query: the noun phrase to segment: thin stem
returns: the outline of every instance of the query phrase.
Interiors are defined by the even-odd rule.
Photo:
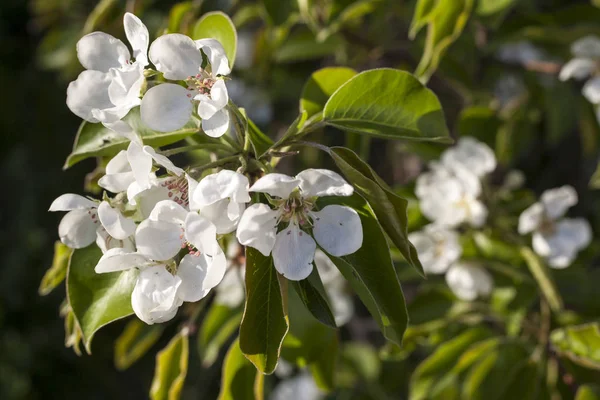
[[[239,143],[232,139],[228,134],[223,134],[225,135],[221,136],[221,140],[222,140],[226,143],[232,148],[239,151],[243,150]]]
[[[239,155],[232,155],[234,156],[225,157],[216,161],[192,168],[189,173],[196,173],[201,172],[207,169],[218,167],[232,162],[239,161]]]
[[[200,149],[203,150],[216,150],[214,151],[222,150],[226,151],[231,149],[228,145],[217,143],[203,144],[198,144],[179,147],[162,151],[161,154],[165,156],[170,156],[181,153]]]

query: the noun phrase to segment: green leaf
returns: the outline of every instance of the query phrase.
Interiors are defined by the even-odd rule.
[[[357,74],[355,70],[345,67],[327,67],[314,72],[306,83],[303,89],[300,102],[300,112],[306,111],[308,118],[322,111],[331,95],[342,85]]]
[[[575,400],[600,400],[600,386],[593,384],[587,384],[579,387],[579,388],[575,397]]]
[[[554,330],[550,336],[550,340],[554,349],[560,354],[577,364],[590,369],[600,370],[600,323],[591,323],[582,325],[563,328]]]
[[[313,262],[313,269],[309,277],[300,281],[292,281],[292,284],[296,292],[304,305],[317,320],[325,325],[335,328],[336,326],[335,319],[328,303],[326,292],[316,267]]]
[[[326,391],[331,391],[335,389],[336,385],[336,380],[335,376],[338,359],[339,337],[335,332],[331,332],[323,338],[322,337],[323,349],[315,359],[308,366],[311,373],[318,387]]]
[[[247,133],[254,150],[255,154],[258,158],[262,157],[271,147],[274,143],[273,140],[260,130],[254,123],[251,119],[247,118],[248,125],[248,129]]]
[[[113,156],[122,150],[127,148],[129,140],[119,136],[109,129],[98,123],[94,124],[84,121],[79,127],[72,151],[64,164],[63,169],[67,169],[79,162],[87,158],[99,156]],[[145,144],[155,147],[163,146],[174,143],[198,132],[199,130],[196,123],[191,119],[181,130],[170,132],[159,132],[151,130],[144,125],[141,120],[139,106],[130,111],[123,120],[128,123],[134,130],[140,134]]]
[[[366,71],[358,74],[339,87],[328,100],[323,111],[323,121],[330,125],[343,130],[391,139],[424,140],[451,143],[444,115],[439,101],[434,93],[423,85],[412,75],[405,71],[384,68]]]
[[[521,247],[521,254],[537,283],[546,300],[553,311],[560,311],[563,307],[563,301],[550,272],[545,264],[532,250],[527,247]]]
[[[502,120],[496,115],[496,111],[489,107],[473,106],[464,109],[461,111],[457,125],[457,129],[459,136],[472,136],[494,148],[497,133],[502,124]]]
[[[408,225],[407,214],[408,202],[388,189],[387,185],[371,168],[368,164],[361,160],[357,154],[347,148],[339,147],[328,148],[324,147],[318,147],[329,153],[338,167],[360,195],[366,199],[372,208],[381,226],[390,238],[392,242],[400,251],[403,257],[424,277],[424,271],[415,248],[409,241],[407,230]]]
[[[513,5],[517,0],[478,0],[477,8],[476,9],[476,13],[480,16],[488,16],[505,10]]]
[[[188,369],[189,347],[189,340],[187,332],[180,332],[172,338],[166,347],[157,354],[156,361],[155,372],[150,392],[150,398],[153,400],[179,400]]]
[[[303,61],[319,59],[328,56],[333,55],[345,46],[344,38],[339,35],[335,34],[328,37],[322,41],[318,41],[313,33],[309,31],[300,31],[293,34],[274,52],[274,60],[279,63],[294,63]]]
[[[589,185],[590,189],[600,189],[600,163],[598,163],[598,164],[595,171],[590,180]]]
[[[262,3],[266,12],[267,17],[270,23],[274,25],[281,25],[287,22],[291,15],[295,10],[296,1],[267,0],[262,0]]]
[[[169,13],[169,25],[168,30],[172,33],[178,33],[176,32],[185,33],[180,30],[183,21],[185,17],[189,15],[188,13],[193,10],[194,6],[191,1],[187,1],[175,4],[171,9]]]
[[[81,355],[80,344],[82,339],[82,335],[81,330],[77,322],[74,314],[70,306],[65,301],[65,306],[61,310],[61,315],[64,319],[65,341],[64,343],[66,348],[71,348],[72,346],[74,352],[79,356]]]
[[[364,382],[372,382],[377,380],[381,372],[382,367],[380,358],[378,356],[376,351],[371,345],[357,342],[348,342],[343,347],[341,353],[340,368],[341,380],[346,381],[354,381],[358,379]]]
[[[237,329],[240,323],[243,311],[239,308],[233,308],[220,304],[213,304],[204,319],[198,335],[198,349],[200,354],[200,358],[204,366],[210,366],[215,362],[222,347]]]
[[[235,339],[228,351],[223,364],[222,371],[221,390],[219,394],[218,400],[262,400],[262,388],[256,386],[262,385],[261,376],[251,362],[248,361],[240,349],[239,340]]]
[[[372,302],[369,310],[380,326],[385,337],[396,344],[401,345],[403,335],[408,323],[408,317],[403,293],[393,264],[385,235],[370,206],[361,196],[356,194],[350,197],[339,197],[333,196],[320,198],[318,202],[319,208],[329,204],[338,204],[347,206],[356,210],[360,217],[363,231],[364,240],[361,248],[353,254],[341,257],[329,256],[353,287],[364,286],[366,290],[358,290],[358,294],[368,308],[370,302],[368,294],[376,306],[376,310],[372,310]]]
[[[81,328],[84,342],[87,352],[91,354],[91,344],[94,334],[105,325],[133,314],[133,310],[131,306],[131,295],[137,279],[137,270],[133,269],[121,272],[98,274],[93,270],[102,254],[101,250],[94,244],[85,248],[74,250],[69,263],[67,274],[67,297],[78,323]]]
[[[246,275],[245,279],[246,293],[245,309],[240,328],[240,347],[245,356],[252,362],[261,373],[270,374],[275,370],[279,356],[282,343],[289,327],[289,322],[284,305],[278,277],[271,257],[265,257],[259,251],[246,246]]]
[[[195,40],[206,38],[212,38],[218,40],[222,45],[225,50],[229,62],[229,66],[232,68],[235,61],[237,46],[237,32],[235,26],[229,16],[220,11],[206,13],[202,16],[195,25],[193,29],[192,38]]]
[[[116,368],[120,370],[125,370],[147,353],[150,348],[159,340],[164,330],[164,324],[148,325],[137,319],[133,319],[127,325],[124,330],[115,342],[114,361]]]
[[[63,282],[66,276],[69,260],[73,251],[73,250],[59,241],[56,241],[54,248],[54,255],[52,265],[46,272],[43,277],[38,290],[38,293],[43,296],[48,294]]]
[[[421,28],[426,25],[428,26],[427,35],[423,55],[416,71],[416,75],[425,81],[427,81],[437,68],[443,55],[448,48],[461,34],[467,22],[474,4],[474,0],[419,0],[416,10],[411,29],[411,35],[413,38]]]

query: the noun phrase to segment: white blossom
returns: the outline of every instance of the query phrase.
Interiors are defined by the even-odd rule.
[[[69,247],[75,249],[84,248],[96,241],[98,229],[103,229],[113,238],[119,240],[124,240],[129,238],[135,231],[135,224],[131,219],[124,217],[120,211],[112,207],[109,203],[105,201],[98,203],[76,194],[63,194],[53,201],[48,211],[54,212],[59,211],[68,211],[59,224],[59,236],[62,242]]]
[[[465,169],[480,178],[496,169],[497,164],[495,155],[492,149],[485,144],[471,137],[463,137],[458,140],[456,145],[444,151],[441,157],[442,164],[447,168],[453,171],[458,168]]]
[[[302,400],[319,400],[325,398],[325,394],[318,387],[312,376],[307,372],[303,372],[294,377],[283,380],[279,383],[275,387],[269,398],[271,400],[287,400],[291,399]]]
[[[194,203],[193,207],[197,207],[201,214],[215,224],[218,234],[224,234],[229,233],[235,230],[242,214],[245,209],[245,204],[250,202],[248,178],[237,172],[229,170],[222,170],[217,173],[212,174],[205,177],[201,180],[191,194],[191,198]]]
[[[586,36],[574,42],[571,47],[571,52],[574,57],[563,66],[559,74],[559,79],[565,81],[571,79],[582,80],[591,77],[583,86],[582,93],[591,103],[596,105],[600,104],[600,77],[595,76],[598,71],[598,62],[600,59],[600,38],[593,36]]]
[[[545,191],[541,196],[540,201],[533,204],[520,215],[518,229],[520,234],[524,235],[533,232],[532,241],[533,249],[539,255],[545,258],[550,266],[556,268],[567,268],[576,257],[578,252],[589,245],[592,236],[590,224],[583,218],[562,218],[568,209],[577,203],[578,199],[575,191],[570,185]]]
[[[481,297],[486,297],[491,294],[493,287],[493,278],[484,268],[479,265],[463,262],[459,262],[452,265],[446,274],[446,281],[451,290],[460,300],[471,301]]]
[[[202,120],[202,128],[206,134],[212,137],[221,137],[229,128],[229,113],[226,107],[229,100],[227,89],[223,77],[231,73],[225,51],[220,43],[214,39],[203,39],[195,41],[185,35],[177,34],[167,34],[156,39],[150,47],[149,58],[166,79],[186,82],[187,89],[175,83],[164,83],[151,88],[144,96],[141,105],[141,116],[144,123],[154,130],[165,132],[179,129],[187,123],[192,115],[195,102],[197,105],[197,112]],[[202,52],[208,57],[209,64],[206,68],[202,68],[203,59]]]
[[[411,243],[415,246],[421,263],[425,272],[432,274],[444,274],[452,264],[459,259],[462,253],[462,247],[459,241],[459,237],[457,233],[441,226],[431,224],[426,226],[423,230],[411,233],[408,237]]]
[[[266,204],[254,204],[246,209],[240,220],[237,231],[237,239],[241,244],[255,248],[266,256],[272,253],[275,267],[282,275],[291,280],[300,280],[305,278],[311,273],[316,247],[315,241],[328,253],[334,256],[341,256],[353,253],[361,247],[363,238],[362,227],[358,213],[349,207],[337,205],[329,205],[315,212],[316,198],[323,196],[351,196],[354,190],[343,178],[333,171],[321,169],[308,169],[293,177],[282,174],[272,173],[261,178],[250,188],[250,192],[261,192],[272,196],[275,209]],[[278,227],[281,222],[284,229],[278,231]],[[309,232],[312,227],[312,238]]]
[[[156,323],[161,323],[171,320],[176,314],[179,307],[183,301],[176,295],[182,283],[182,279],[178,276],[174,276],[166,269],[164,265],[157,265],[141,270],[132,294],[131,301],[132,307],[138,318],[150,325]]]
[[[93,123],[101,122],[110,128],[134,107],[140,105],[140,91],[145,80],[144,75],[144,67],[148,65],[147,53],[149,40],[149,34],[145,25],[134,14],[126,13],[123,20],[126,36],[133,50],[133,62],[131,52],[124,43],[110,35],[102,32],[94,32],[84,36],[77,44],[77,55],[80,62],[86,69],[78,77],[75,81],[71,82],[67,90],[67,104],[71,111],[83,119]]]
[[[222,280],[216,288],[215,303],[224,305],[230,308],[235,308],[241,305],[245,298],[245,259],[243,249],[235,238],[231,238],[227,243],[226,251],[227,259],[227,270]]]

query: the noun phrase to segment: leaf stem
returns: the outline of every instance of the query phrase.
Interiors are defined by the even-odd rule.
[[[217,160],[216,161],[199,166],[193,168],[189,171],[191,174],[201,172],[207,169],[218,167],[223,165],[237,161],[239,161],[239,153],[238,155],[234,155]]]
[[[161,150],[161,154],[165,156],[170,156],[181,153],[200,149],[203,150],[212,150],[216,151],[221,150],[227,151],[232,149],[228,145],[219,143],[205,143],[203,144],[198,144],[179,147],[162,151]]]

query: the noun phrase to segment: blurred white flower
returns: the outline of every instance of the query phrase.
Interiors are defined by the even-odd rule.
[[[433,274],[442,274],[446,272],[449,266],[459,259],[462,253],[462,247],[459,241],[459,237],[457,233],[441,226],[431,224],[426,226],[423,230],[411,233],[408,237],[411,243],[415,246],[421,263],[425,272]]]
[[[334,315],[336,325],[339,327],[345,325],[352,317],[354,313],[354,306],[353,299],[346,285],[346,281],[335,265],[323,251],[317,249],[314,260],[316,266],[331,304],[332,311]]]
[[[530,42],[526,41],[518,41],[520,42],[509,43],[500,47],[496,54],[499,59],[507,63],[518,64],[524,64],[534,61],[544,60],[545,56],[544,53]]]
[[[318,211],[313,211],[318,197],[327,196],[351,196],[354,188],[335,172],[323,169],[308,169],[293,177],[276,173],[267,174],[254,183],[249,191],[265,193],[273,197],[274,210],[268,204],[254,204],[245,210],[240,220],[237,231],[237,239],[241,244],[255,248],[266,256],[272,253],[275,269],[289,280],[303,280],[311,273],[316,249],[315,239],[323,249],[333,256],[341,256],[353,253],[362,246],[363,235],[361,222],[357,212],[349,207],[337,205],[329,205]],[[278,233],[278,226],[280,222],[287,226]],[[304,230],[312,227],[312,236]]]
[[[174,83],[162,83],[147,91],[141,102],[141,120],[152,129],[163,132],[173,131],[181,128],[188,122],[193,113],[194,103],[198,103],[197,112],[202,120],[202,128],[207,135],[213,137],[221,137],[229,128],[229,113],[226,107],[229,100],[227,88],[223,77],[231,72],[225,51],[220,43],[213,39],[194,40],[182,34],[169,34],[158,37],[152,44],[149,51],[150,59],[159,71],[163,72],[164,78],[177,81],[185,80],[187,88]],[[203,60],[202,51],[208,57],[209,65],[202,69]]]
[[[133,49],[134,62],[126,45],[122,41],[102,32],[94,32],[84,36],[77,44],[77,55],[80,62],[86,69],[79,75],[77,79],[69,84],[67,91],[67,105],[72,112],[87,121],[94,123],[101,122],[110,127],[122,118],[134,107],[140,105],[140,91],[145,80],[143,72],[148,63],[147,54],[149,39],[148,30],[141,20],[131,13],[126,13],[123,20],[126,36]]]
[[[582,91],[583,95],[593,104],[600,104],[600,77],[594,76],[598,70],[598,63],[600,60],[600,38],[593,36],[586,36],[574,42],[571,47],[571,51],[575,58],[572,59],[563,66],[559,74],[559,79],[563,81],[574,79],[580,80],[591,77],[584,85]]]
[[[535,252],[546,259],[551,267],[558,268],[567,268],[576,257],[578,252],[588,246],[591,240],[592,234],[590,224],[583,218],[562,218],[568,209],[578,202],[577,193],[570,185],[545,191],[541,196],[540,201],[535,203],[520,214],[518,232],[523,235],[533,232],[532,243]]]
[[[216,225],[218,235],[229,233],[235,230],[242,214],[245,209],[245,204],[250,202],[248,178],[237,172],[229,170],[222,170],[217,173],[212,174],[205,177],[201,180],[191,194],[191,198],[194,202],[193,207],[197,207],[203,215]]]
[[[490,295],[493,289],[493,278],[482,266],[464,262],[458,262],[451,266],[446,275],[446,281],[451,290],[459,299],[467,301],[472,301],[480,297],[486,297]]]
[[[441,157],[441,162],[446,168],[459,174],[463,171],[455,171],[458,169],[465,169],[480,178],[495,170],[497,164],[495,155],[492,149],[488,147],[485,143],[479,141],[472,137],[463,137],[458,140],[456,145],[445,150]]]
[[[442,165],[431,163],[431,170],[417,177],[415,192],[420,201],[420,207],[423,214],[434,223],[443,226],[454,227],[466,222],[475,227],[479,227],[483,225],[487,217],[487,209],[478,199],[481,192],[481,184],[476,175],[456,164],[451,171]]]
[[[299,400],[319,400],[325,398],[325,394],[318,388],[312,376],[308,372],[303,372],[294,377],[283,380],[275,386],[275,387],[269,398],[271,400],[288,400],[292,399]]]

